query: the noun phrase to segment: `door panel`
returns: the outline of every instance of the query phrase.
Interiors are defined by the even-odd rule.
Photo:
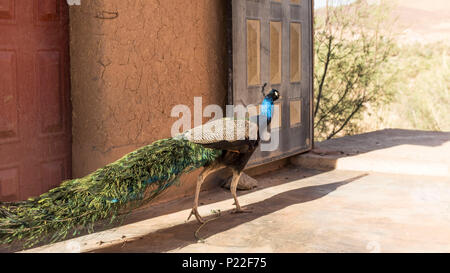
[[[230,103],[243,105],[258,104],[262,102],[261,88],[264,83],[268,83],[268,90],[275,88],[281,92],[282,98],[276,105],[279,111],[273,118],[271,126],[272,138],[275,134],[279,134],[279,148],[273,151],[256,151],[247,166],[250,167],[309,150],[312,144],[312,124],[311,120],[313,67],[312,60],[312,0],[280,0],[276,1],[264,0],[232,0],[232,27],[233,63],[232,88],[229,93]]]
[[[71,177],[71,115],[69,81],[69,57],[68,8],[65,0],[0,0],[0,201],[15,201],[38,195],[58,185],[63,180]]]

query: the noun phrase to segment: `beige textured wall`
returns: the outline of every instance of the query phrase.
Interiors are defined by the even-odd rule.
[[[226,0],[81,0],[82,5],[70,7],[71,65],[72,101],[73,109],[73,177],[83,176],[119,158],[130,151],[159,139],[169,137],[172,123],[177,119],[169,116],[173,106],[179,104],[188,104],[193,111],[193,96],[202,96],[204,105],[212,103],[222,105],[226,104],[226,51],[224,10]],[[195,174],[184,179],[187,185],[171,190],[170,197],[192,193]],[[118,12],[118,17],[114,19],[101,19],[101,17],[116,17],[110,12]]]

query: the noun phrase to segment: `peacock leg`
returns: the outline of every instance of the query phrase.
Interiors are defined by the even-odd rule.
[[[205,222],[201,216],[200,215],[198,211],[199,193],[200,195],[201,186],[207,176],[213,172],[223,168],[224,166],[213,165],[205,168],[200,174],[198,178],[196,188],[194,200],[194,204],[190,214],[187,220],[189,220],[190,219],[192,215],[194,215],[199,223],[203,223]]]
[[[198,206],[199,196],[201,188],[202,183],[203,183],[207,173],[209,169],[209,167],[207,167],[201,172],[197,180],[195,195],[194,200],[194,204],[189,216],[187,220],[189,220],[193,214],[196,218],[199,223],[204,223],[204,221],[203,219],[198,212]]]
[[[242,172],[239,172],[235,170],[233,170],[233,176],[232,181],[230,187],[231,192],[235,201],[236,209],[232,212],[235,213],[239,213],[250,212],[252,211],[242,209],[239,204],[236,191],[237,191],[237,186],[241,176]]]

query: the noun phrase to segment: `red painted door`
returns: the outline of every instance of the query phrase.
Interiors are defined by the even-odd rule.
[[[68,8],[65,0],[0,0],[0,201],[15,201],[38,195],[60,184],[62,180],[71,177],[71,114],[69,72]]]

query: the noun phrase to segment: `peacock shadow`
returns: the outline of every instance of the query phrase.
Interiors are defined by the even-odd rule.
[[[165,252],[184,247],[198,242],[198,238],[205,240],[214,235],[234,228],[241,225],[283,209],[289,206],[313,201],[321,198],[337,190],[338,188],[353,182],[369,174],[363,174],[341,181],[327,184],[310,186],[295,189],[280,193],[266,199],[244,207],[253,211],[251,213],[231,214],[232,210],[221,212],[220,216],[211,216],[205,219],[209,221],[199,230],[200,225],[194,221],[159,230],[133,241],[124,242],[118,245],[110,246],[92,251],[97,253],[102,252]],[[197,231],[197,238],[194,236]]]

